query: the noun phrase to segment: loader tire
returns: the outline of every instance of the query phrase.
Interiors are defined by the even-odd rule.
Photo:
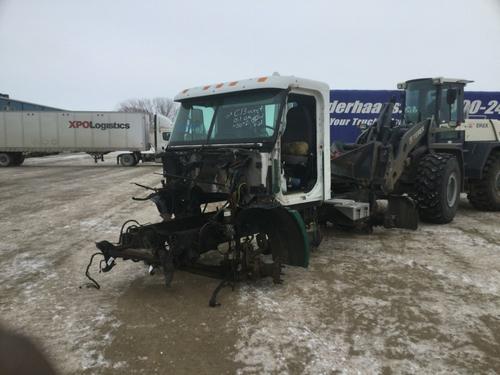
[[[417,202],[419,211],[420,219],[426,222],[438,224],[445,224],[451,222],[454,218],[456,214],[460,198],[461,182],[461,171],[457,159],[453,155],[444,153],[436,153],[424,156],[419,163],[417,174],[415,198]]]
[[[475,209],[483,211],[500,211],[500,153],[490,155],[486,162],[483,171],[483,178],[480,180],[471,181],[468,196],[469,201]]]
[[[123,166],[127,167],[131,167],[137,165],[138,161],[134,154],[122,154],[120,157],[120,164]]]
[[[14,164],[14,158],[12,154],[10,153],[0,153],[0,167],[8,167]]]

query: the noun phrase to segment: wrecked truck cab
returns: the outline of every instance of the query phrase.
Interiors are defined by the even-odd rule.
[[[411,198],[395,191],[397,175],[393,173],[395,164],[389,156],[390,145],[378,140],[371,141],[366,153],[359,145],[353,152],[334,158],[330,155],[330,141],[328,107],[329,87],[323,83],[291,76],[287,77],[276,75],[204,86],[184,90],[175,99],[180,105],[168,146],[162,156],[163,170],[162,186],[141,200],[153,200],[163,220],[154,224],[143,225],[133,222],[123,226],[118,243],[100,242],[97,246],[105,259],[105,272],[114,268],[116,258],[145,262],[153,273],[156,268],[163,271],[167,286],[171,282],[174,270],[181,269],[222,278],[210,304],[215,305],[215,296],[224,284],[270,276],[275,283],[280,283],[283,265],[308,267],[310,246],[318,247],[321,241],[321,225],[329,222],[342,227],[370,230],[375,225],[416,229],[418,217],[416,207]],[[379,127],[387,123],[392,108],[387,104],[378,120]],[[387,209],[383,212],[377,208],[377,198],[387,199]]]
[[[204,148],[242,147],[257,150],[260,155],[262,166],[261,184],[270,190],[269,194],[285,206],[301,205],[314,202],[320,203],[330,198],[330,145],[328,118],[329,86],[323,83],[302,78],[273,75],[273,76],[194,88],[185,90],[174,99],[181,102],[169,150],[178,150],[197,144]],[[192,141],[193,133],[197,134],[200,139]]]
[[[167,284],[171,283],[174,269],[182,269],[218,277],[227,282],[270,276],[276,284],[281,282],[281,270],[284,265],[308,267],[311,237],[307,231],[317,231],[317,208],[326,200],[330,199],[329,136],[327,105],[329,97],[329,87],[324,83],[298,78],[273,76],[206,86],[185,90],[174,99],[181,103],[168,146],[162,156],[163,174],[162,186],[146,197],[155,203],[163,220],[155,224],[141,225],[134,222],[122,228],[118,244],[103,241],[96,244],[106,260],[105,272],[112,269],[117,258],[145,262],[152,269],[162,269]]]

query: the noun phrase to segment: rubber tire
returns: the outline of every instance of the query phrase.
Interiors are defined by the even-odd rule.
[[[137,165],[138,161],[134,154],[124,154],[120,156],[120,164],[125,167],[131,167]]]
[[[312,230],[310,241],[310,245],[314,248],[318,248],[321,244],[323,239],[323,235],[321,225],[316,222],[312,224],[314,227],[313,232]]]
[[[426,222],[438,224],[443,224],[450,223],[454,218],[456,214],[460,199],[461,175],[461,171],[456,157],[450,154],[442,153],[435,153],[424,156],[421,160],[418,166],[415,197],[419,210],[420,219]],[[448,183],[454,172],[456,179],[455,199],[451,207],[448,203]]]
[[[13,165],[14,159],[13,155],[10,153],[0,153],[0,167],[8,167],[12,165]]]
[[[471,181],[468,196],[469,201],[474,208],[483,211],[500,211],[500,191],[497,190],[496,185],[496,179],[500,171],[500,153],[490,155],[486,162],[483,171],[483,179],[479,180]]]

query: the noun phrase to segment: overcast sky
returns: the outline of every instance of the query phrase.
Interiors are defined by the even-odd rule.
[[[172,1],[134,0],[0,0],[0,91],[19,99],[75,110],[113,110],[121,100],[137,97],[172,96],[187,87],[265,75],[277,71],[284,75],[293,75],[325,81],[333,88],[356,89],[393,89],[398,81],[425,76],[444,76],[472,79],[476,81],[468,90],[500,90],[500,0],[323,0]]]

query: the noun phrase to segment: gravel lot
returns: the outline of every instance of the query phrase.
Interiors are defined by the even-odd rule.
[[[153,203],[131,201],[131,196],[145,196],[145,191],[130,182],[158,185],[160,166],[154,164],[125,168],[115,165],[113,156],[95,166],[89,156],[76,154],[28,159],[23,167],[0,169],[0,320],[3,325],[36,338],[62,374],[253,373],[329,374],[334,373],[500,373],[500,213],[476,213],[463,198],[459,214],[450,226],[423,225],[416,232],[378,229],[371,235],[344,233],[328,229],[322,246],[313,254],[309,269],[286,268],[284,285],[276,286],[267,280],[241,285],[234,291],[227,289],[220,294],[221,308],[208,308],[208,299],[218,281],[178,271],[171,288],[164,287],[162,275],[149,276],[141,263],[121,262],[107,275],[92,269],[103,289],[78,288],[85,282],[84,272],[90,256],[95,251],[94,242],[103,239],[115,240],[123,221],[133,218],[143,222],[153,222],[159,219]]]

